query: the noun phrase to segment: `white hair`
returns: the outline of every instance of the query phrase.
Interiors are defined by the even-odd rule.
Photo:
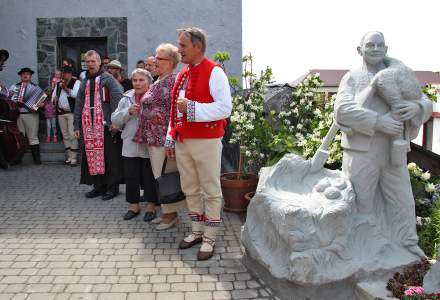
[[[140,68],[137,68],[133,70],[131,74],[131,77],[136,74],[146,77],[150,85],[153,81],[153,80],[152,76],[150,72],[144,69]]]

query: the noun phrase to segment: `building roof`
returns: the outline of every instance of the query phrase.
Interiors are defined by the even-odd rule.
[[[321,69],[311,69],[306,74],[302,75],[293,81],[287,84],[290,86],[295,87],[301,82],[309,75],[319,73],[320,78],[324,83],[324,87],[338,87],[340,82],[342,78],[349,70],[343,70]],[[421,86],[425,86],[428,84],[440,84],[440,72],[424,71],[415,71],[417,77],[419,81]]]

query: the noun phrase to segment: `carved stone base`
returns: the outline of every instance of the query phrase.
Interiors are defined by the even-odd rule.
[[[264,281],[272,290],[277,297],[282,300],[323,300],[327,299],[338,300],[396,300],[398,299],[388,296],[391,293],[385,289],[385,283],[392,275],[396,270],[391,271],[384,274],[375,276],[375,279],[382,278],[382,280],[373,282],[363,281],[357,284],[356,280],[347,280],[321,285],[307,285],[303,286],[284,279],[275,278],[269,271],[256,260],[252,259],[248,254],[243,255],[243,263],[254,276]]]

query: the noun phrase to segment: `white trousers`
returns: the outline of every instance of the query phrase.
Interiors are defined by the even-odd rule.
[[[74,136],[74,129],[73,125],[74,115],[71,113],[65,113],[67,114],[58,115],[58,122],[62,133],[64,146],[65,146],[67,153],[70,159],[76,161],[77,157],[78,147],[78,141]]]
[[[28,140],[28,142],[30,146],[39,144],[38,134],[39,124],[39,114],[37,113],[28,113],[24,114],[20,114],[20,115],[17,121],[17,125],[20,132],[24,135],[25,135]]]
[[[182,190],[185,193],[188,207],[192,221],[192,230],[195,232],[202,232],[207,237],[211,239],[215,239],[217,228],[221,223],[221,216],[222,194],[220,182],[222,146],[221,138],[213,139],[186,139],[181,143],[177,141],[175,147],[177,164],[180,174]]]

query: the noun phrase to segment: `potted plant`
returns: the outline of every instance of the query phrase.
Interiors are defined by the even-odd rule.
[[[225,173],[221,175],[221,183],[224,200],[224,210],[232,212],[245,212],[247,207],[248,202],[245,198],[246,193],[255,191],[258,183],[258,172],[261,167],[265,165],[269,157],[269,144],[272,140],[272,128],[264,112],[264,98],[267,86],[271,82],[272,74],[272,70],[268,68],[261,72],[260,76],[255,75],[252,71],[252,55],[243,56],[244,70],[243,77],[244,89],[235,93],[233,97],[233,110],[231,115],[230,124],[232,127],[232,136],[230,142],[239,146],[239,157],[238,170],[235,172]]]

